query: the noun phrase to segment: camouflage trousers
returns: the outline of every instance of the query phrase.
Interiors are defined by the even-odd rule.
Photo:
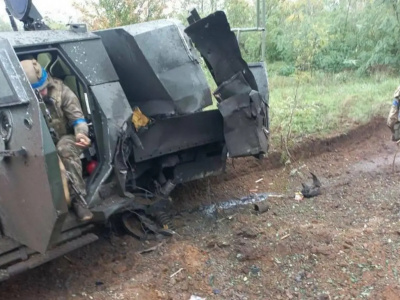
[[[58,154],[62,161],[65,167],[66,171],[70,173],[75,186],[82,196],[86,196],[86,190],[85,183],[82,176],[82,166],[80,156],[83,151],[83,149],[75,144],[76,140],[74,135],[66,135],[61,138],[57,144],[57,148]],[[74,190],[70,188],[70,192],[73,199],[77,196]]]
[[[397,105],[392,105],[388,116],[387,119],[387,126],[392,130],[390,131],[394,132],[394,125],[399,121],[398,116],[399,118],[399,110]]]

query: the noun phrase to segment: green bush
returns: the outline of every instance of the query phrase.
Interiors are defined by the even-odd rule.
[[[290,65],[288,65],[281,67],[278,71],[278,75],[283,76],[290,76],[294,74],[296,70],[294,66]]]

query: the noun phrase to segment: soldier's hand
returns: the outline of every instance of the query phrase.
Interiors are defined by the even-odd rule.
[[[77,133],[79,134],[76,134],[76,145],[82,147],[82,148],[86,148],[90,146],[91,142],[91,140],[85,135],[81,133]]]

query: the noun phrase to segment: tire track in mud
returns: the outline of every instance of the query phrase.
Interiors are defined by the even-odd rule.
[[[290,165],[285,167],[281,161],[281,152],[273,149],[267,159],[260,161],[253,158],[240,158],[227,162],[227,169],[225,173],[217,177],[203,179],[188,183],[181,186],[175,190],[172,196],[180,208],[190,209],[199,205],[207,205],[217,201],[223,201],[240,197],[247,195],[257,187],[254,182],[263,177],[263,181],[258,185],[260,191],[262,189],[278,193],[285,189],[286,181],[281,178],[287,176],[286,171],[291,168]],[[362,143],[368,140],[370,143],[377,144],[387,148],[386,143],[389,141],[391,134],[383,118],[375,118],[369,123],[359,126],[348,132],[337,135],[333,135],[325,139],[315,138],[308,138],[290,150],[293,163],[306,160],[312,158],[316,158],[324,154],[329,165],[330,156],[328,155],[337,151],[347,151],[351,152],[358,149]],[[376,149],[371,149],[371,156]]]

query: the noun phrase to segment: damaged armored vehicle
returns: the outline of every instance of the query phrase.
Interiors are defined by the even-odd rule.
[[[161,20],[93,32],[87,32],[85,25],[70,25],[70,30],[56,31],[48,28],[30,0],[24,1],[5,0],[14,31],[0,32],[0,280],[4,280],[97,240],[92,230],[95,224],[106,224],[112,217],[121,219],[128,229],[133,224],[142,223],[141,228],[160,234],[171,234],[164,222],[171,200],[169,196],[175,185],[222,173],[228,158],[251,156],[260,158],[266,155],[268,147],[268,85],[264,63],[247,64],[242,58],[235,35],[231,30],[224,12],[219,11],[202,19],[194,10],[187,28],[173,20]],[[46,106],[35,87],[29,82],[20,61],[35,59],[42,66],[45,73],[62,81],[79,98],[91,143],[80,155],[86,189],[85,202],[93,216],[90,220],[80,221],[71,210],[71,193],[75,188],[73,180],[59,159],[52,131],[53,125]],[[218,87],[212,95],[201,66],[202,59],[208,67]],[[14,19],[24,22],[24,31],[18,31]],[[214,94],[219,109],[204,110],[213,103]]]

